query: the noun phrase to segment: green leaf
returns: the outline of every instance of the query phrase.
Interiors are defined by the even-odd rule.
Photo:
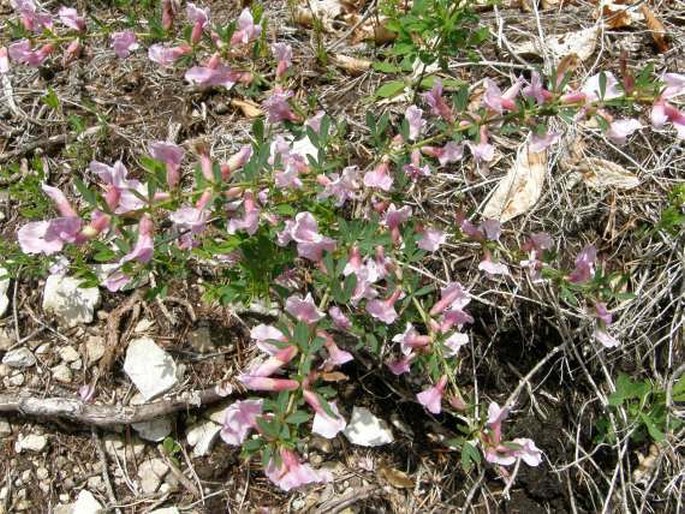
[[[98,205],[98,198],[96,193],[87,188],[83,181],[77,177],[74,177],[74,184],[77,189],[87,203],[95,207]]]
[[[384,61],[382,62],[374,62],[372,65],[373,69],[382,73],[398,73],[402,71],[401,67],[393,63],[388,62]]]
[[[472,443],[467,441],[463,444],[461,454],[461,463],[462,467],[465,471],[469,471],[473,466],[481,463],[481,455],[478,449]]]
[[[663,432],[657,427],[653,419],[647,414],[641,412],[640,418],[646,427],[649,434],[652,439],[656,442],[660,442],[665,440],[665,436]]]
[[[391,81],[384,84],[377,89],[375,93],[375,97],[380,98],[388,98],[393,97],[397,95],[404,90],[405,86],[405,82],[401,80],[394,80],[396,81]]]
[[[286,417],[285,421],[290,424],[299,425],[306,422],[310,419],[310,415],[307,411],[298,410]]]

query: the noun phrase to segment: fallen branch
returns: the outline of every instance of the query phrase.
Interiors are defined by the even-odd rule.
[[[44,397],[36,396],[28,392],[21,392],[17,394],[0,394],[0,413],[18,413],[23,415],[51,419],[62,419],[91,426],[104,427],[112,427],[118,425],[127,425],[151,420],[181,411],[208,405],[215,403],[227,397],[218,393],[216,387],[183,393],[174,398],[160,400],[140,405],[130,406],[89,404],[78,398],[54,397]]]

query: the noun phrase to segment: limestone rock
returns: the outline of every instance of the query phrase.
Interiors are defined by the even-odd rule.
[[[43,310],[54,315],[60,324],[68,328],[84,323],[89,323],[93,321],[94,311],[100,301],[100,293],[98,287],[88,288],[83,288],[79,286],[83,280],[62,275],[51,275],[46,282],[43,295]]]
[[[373,415],[367,408],[354,406],[351,418],[343,433],[351,443],[362,446],[371,447],[380,446],[391,443],[394,439],[391,431],[387,423]]]
[[[41,452],[47,445],[47,439],[44,435],[29,434],[25,436],[21,435],[20,434],[18,439],[15,443],[15,449],[16,453],[20,453],[25,450],[35,452]]]
[[[2,360],[2,363],[8,366],[16,368],[27,368],[33,366],[36,361],[35,357],[28,348],[21,347],[6,353]]]
[[[124,370],[146,400],[149,400],[175,386],[178,380],[177,375],[177,367],[171,356],[161,348],[150,338],[141,338],[130,342],[127,351],[124,366]]]
[[[132,423],[132,428],[137,432],[140,438],[148,441],[157,442],[161,441],[171,433],[172,429],[172,425],[171,418],[167,417],[157,419],[133,424]]]
[[[188,430],[186,438],[189,444],[194,447],[192,455],[195,457],[204,456],[209,453],[222,427],[211,420],[195,425]]]
[[[161,458],[155,458],[142,462],[138,469],[138,475],[143,492],[147,494],[152,494],[158,489],[164,476],[168,472],[169,468]]]

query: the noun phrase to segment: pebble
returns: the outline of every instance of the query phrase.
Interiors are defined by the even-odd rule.
[[[20,372],[17,372],[10,376],[9,381],[10,385],[11,385],[16,387],[21,386],[24,384],[25,378],[24,374]]]
[[[4,329],[0,329],[0,351],[7,351],[14,343],[14,338]]]
[[[394,438],[391,430],[386,422],[372,414],[367,408],[354,406],[351,418],[343,433],[352,444],[369,447],[381,446],[393,442]]]
[[[159,458],[155,458],[144,461],[140,464],[137,475],[140,479],[140,484],[144,493],[151,494],[155,492],[159,487],[165,474],[168,472],[169,468],[163,460]]]
[[[64,362],[71,363],[80,359],[80,356],[78,352],[74,347],[70,346],[66,346],[59,349],[58,353],[60,357]]]
[[[22,347],[6,353],[2,360],[2,363],[15,368],[25,368],[33,366],[36,362],[36,358],[35,357],[28,348]]]
[[[222,427],[212,421],[206,421],[206,422],[195,425],[189,429],[186,436],[188,442],[193,448],[193,456],[198,457],[207,455],[210,451]]]
[[[22,453],[24,450],[36,452],[40,452],[46,447],[48,442],[46,437],[42,435],[31,434],[24,436],[20,434],[17,441],[15,443],[15,453]]]
[[[146,400],[150,400],[175,386],[178,382],[177,373],[177,367],[172,357],[155,343],[152,339],[144,337],[130,342],[127,351],[124,366],[124,370]]]
[[[73,379],[73,375],[71,370],[66,364],[62,363],[50,369],[52,373],[54,379],[62,383],[71,383]]]
[[[47,468],[43,467],[39,467],[36,471],[36,475],[39,480],[46,480],[49,476],[49,471]]]
[[[79,492],[76,502],[72,506],[72,514],[105,514],[106,511],[100,503],[98,502],[90,491],[84,489]]]
[[[7,420],[0,418],[0,439],[1,439],[10,435],[11,435],[12,431],[11,426]]]
[[[151,511],[150,512],[149,514],[179,514],[180,512],[177,507],[164,507],[166,508],[162,508]]]
[[[12,371],[10,367],[5,364],[0,364],[0,378],[3,378],[9,376]]]
[[[153,442],[159,442],[166,438],[172,431],[172,421],[170,417],[165,417],[158,419],[132,424],[132,428],[137,432],[141,439]]]
[[[41,355],[45,354],[50,350],[51,346],[52,345],[48,342],[39,345],[35,350],[35,354],[37,355]]]
[[[85,349],[86,353],[87,361],[89,365],[98,361],[104,354],[106,350],[106,346],[103,338],[98,336],[92,336],[88,338],[85,344]]]
[[[45,312],[53,314],[60,324],[68,328],[74,327],[80,324],[92,322],[96,306],[100,303],[100,293],[98,287],[85,288],[79,287],[83,280],[63,275],[50,275],[46,281],[43,293],[43,300],[42,307]]]
[[[71,369],[77,371],[82,369],[83,366],[83,362],[80,358],[70,363],[69,366]]]
[[[9,299],[7,293],[9,288],[10,282],[6,268],[0,266],[0,318],[4,315],[7,310],[9,303]]]

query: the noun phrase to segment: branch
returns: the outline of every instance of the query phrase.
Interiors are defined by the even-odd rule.
[[[61,419],[97,427],[111,427],[117,425],[127,425],[151,420],[177,412],[215,403],[228,397],[217,392],[216,386],[211,388],[183,393],[176,397],[133,406],[109,405],[99,405],[89,404],[78,398],[56,397],[39,397],[25,391],[15,394],[0,394],[0,413],[16,412],[26,416],[33,416],[45,418]]]

